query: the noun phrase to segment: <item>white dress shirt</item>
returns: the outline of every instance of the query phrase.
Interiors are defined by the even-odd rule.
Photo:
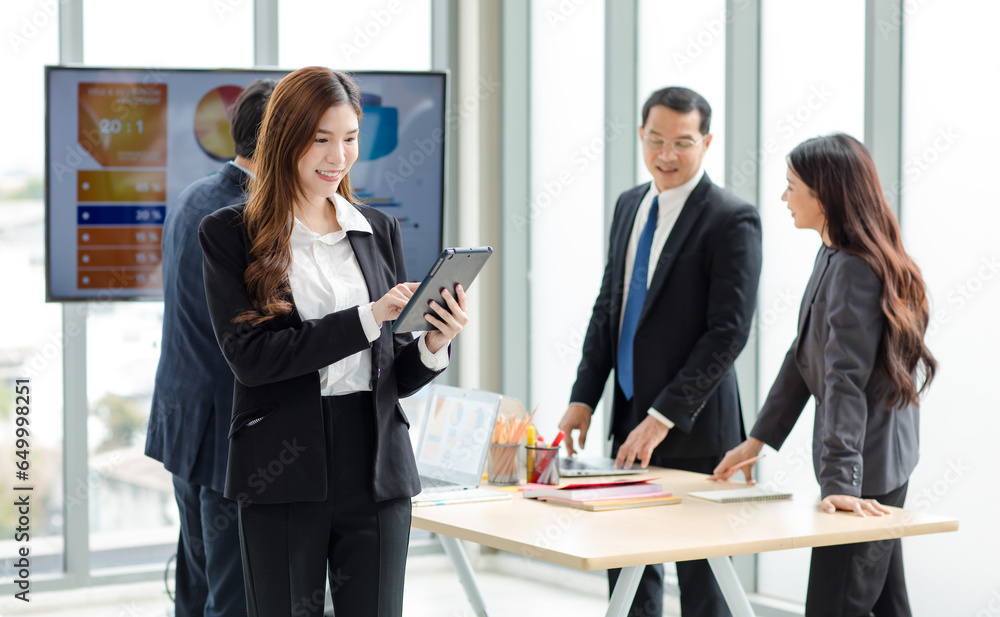
[[[652,204],[653,198],[658,195],[658,215],[650,252],[647,287],[651,284],[656,270],[655,265],[684,205],[704,174],[700,168],[689,181],[680,186],[657,193],[655,183],[650,182],[650,188],[639,204],[626,252],[623,293],[622,298],[627,298],[629,290],[638,241],[647,220]],[[649,408],[646,413],[672,429],[675,425],[673,422],[654,408]],[[620,333],[625,307],[623,306],[618,326]]]
[[[656,270],[654,266],[657,262],[668,237],[686,201],[705,173],[700,168],[692,179],[678,187],[660,192],[658,200],[658,215],[648,263],[647,289],[651,283]],[[628,296],[638,241],[645,225],[651,208],[653,199],[657,194],[655,184],[651,183],[648,191],[641,201],[635,218],[626,253],[624,278],[623,299]],[[619,332],[621,327],[621,319],[619,320]],[[623,305],[622,318],[625,314]]]
[[[373,301],[369,296],[366,282],[347,235],[349,231],[373,234],[372,228],[365,217],[343,197],[338,194],[332,198],[341,230],[323,235],[314,232],[294,216],[290,238],[292,263],[288,273],[289,283],[296,309],[303,320],[319,319],[330,313],[357,306],[363,329],[370,343],[377,340],[381,333],[372,313]],[[319,370],[321,395],[326,396],[371,390],[371,349],[365,349]],[[448,345],[433,355],[426,347],[424,332],[418,343],[422,361],[431,370],[440,370],[448,366]]]

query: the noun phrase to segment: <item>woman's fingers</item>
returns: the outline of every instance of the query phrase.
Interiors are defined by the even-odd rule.
[[[427,321],[433,325],[450,339],[455,337],[469,321],[468,316],[465,311],[465,294],[461,287],[457,285],[457,299],[446,289],[441,291],[443,299],[447,306],[446,308],[436,301],[431,302],[430,307],[438,317],[431,315],[426,316]]]
[[[861,517],[865,517],[869,515],[876,516],[883,516],[892,513],[892,510],[873,499],[863,499],[847,495],[830,495],[823,499],[821,505],[822,509],[828,513],[832,513],[837,509],[849,511],[853,512]]]

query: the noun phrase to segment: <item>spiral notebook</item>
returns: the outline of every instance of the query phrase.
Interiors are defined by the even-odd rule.
[[[759,486],[752,486],[747,488],[693,492],[687,494],[694,497],[719,503],[731,503],[757,501],[768,501],[790,499],[793,495],[789,492],[776,491]]]

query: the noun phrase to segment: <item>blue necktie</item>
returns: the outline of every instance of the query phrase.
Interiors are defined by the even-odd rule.
[[[625,304],[618,349],[617,380],[627,400],[632,400],[634,392],[633,378],[634,374],[633,358],[634,337],[646,294],[649,269],[649,259],[658,216],[658,196],[654,196],[648,216],[639,238],[636,250],[627,298]]]

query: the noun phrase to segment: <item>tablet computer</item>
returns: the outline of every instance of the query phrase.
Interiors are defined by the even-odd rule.
[[[436,301],[447,309],[447,305],[440,294],[443,289],[448,289],[454,297],[456,284],[460,284],[467,291],[493,251],[491,247],[487,247],[449,248],[443,250],[416,291],[392,326],[392,332],[397,333],[431,330],[435,327],[424,318],[424,314],[437,315],[429,307],[430,301]]]

